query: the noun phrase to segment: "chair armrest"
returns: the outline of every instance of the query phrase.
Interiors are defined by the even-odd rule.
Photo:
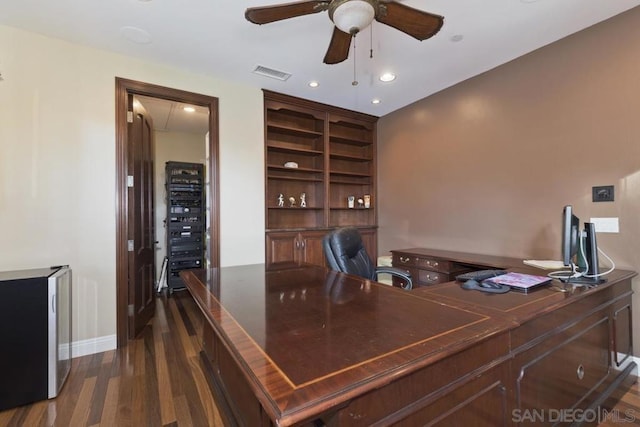
[[[401,287],[406,290],[412,290],[412,279],[411,274],[399,268],[384,266],[380,266],[376,268],[376,276],[381,273],[391,274],[392,275],[400,278],[405,281],[405,285]]]

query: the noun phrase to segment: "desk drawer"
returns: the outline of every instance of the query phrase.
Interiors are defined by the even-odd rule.
[[[448,282],[454,280],[455,278],[448,274],[428,270],[413,268],[397,267],[411,274],[414,287],[421,286],[425,286]],[[403,281],[397,277],[393,277],[393,282],[394,286],[399,286]]]
[[[598,387],[604,388],[608,384],[606,381],[610,374],[609,335],[609,319],[605,313],[598,312],[572,327],[553,334],[530,349],[517,355],[514,359],[516,386],[516,396],[519,410],[532,410],[536,408],[583,408],[590,399],[586,398]]]
[[[405,254],[395,254],[394,252],[392,261],[394,266],[401,268],[408,267],[415,267],[444,273],[448,273],[452,271],[453,265],[451,261],[437,259]]]

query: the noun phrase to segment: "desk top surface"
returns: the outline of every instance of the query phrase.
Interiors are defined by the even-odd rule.
[[[453,282],[410,292],[356,277],[309,265],[290,265],[268,270],[261,264],[184,272],[183,276],[188,288],[216,332],[227,344],[240,365],[247,368],[245,375],[268,414],[283,425],[299,421],[318,410],[380,386],[394,378],[425,366],[516,327],[520,321],[541,310],[550,310],[580,295],[544,289],[528,294],[489,295],[473,291],[465,291]],[[621,272],[611,282],[634,276],[631,272]]]

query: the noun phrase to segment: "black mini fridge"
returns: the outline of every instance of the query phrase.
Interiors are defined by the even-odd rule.
[[[57,267],[0,272],[0,340],[2,344],[0,352],[0,365],[2,369],[0,376],[0,411],[41,400],[56,397],[68,375],[71,364],[71,269],[66,266]]]

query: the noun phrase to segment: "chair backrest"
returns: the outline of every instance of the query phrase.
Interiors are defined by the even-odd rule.
[[[351,227],[345,227],[329,232],[323,239],[323,248],[328,266],[334,270],[356,275],[375,281],[376,271],[375,266],[366,251],[360,234],[357,228]]]

